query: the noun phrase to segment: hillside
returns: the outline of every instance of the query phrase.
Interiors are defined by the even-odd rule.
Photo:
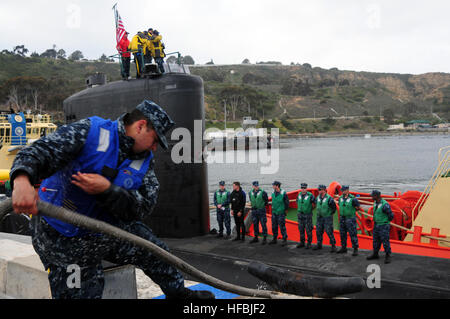
[[[82,62],[66,60],[57,60],[49,58],[35,57],[22,57],[18,55],[14,55],[0,54],[0,106],[3,105],[2,109],[9,108],[10,105],[17,109],[22,110],[41,106],[45,111],[61,111],[63,100],[86,87],[85,82],[87,76],[97,72],[102,72],[107,74],[109,81],[120,80],[119,67],[117,63],[92,62]]]
[[[191,73],[203,77],[205,84],[205,96],[206,112],[208,123],[223,121],[225,104],[227,108],[227,120],[239,122],[244,115],[260,119],[271,119],[285,128],[296,131],[301,127],[306,131],[325,131],[336,124],[329,118],[350,117],[349,123],[336,126],[335,129],[340,130],[346,125],[349,129],[374,122],[373,129],[382,130],[384,126],[375,123],[382,115],[388,123],[398,120],[425,119],[448,121],[450,117],[450,74],[442,73],[433,73],[418,75],[341,71],[337,69],[326,70],[318,67],[312,68],[309,64],[284,66],[282,65],[242,64],[225,66],[190,66]],[[16,55],[0,54],[0,104],[5,108],[12,104],[15,108],[33,108],[40,105],[46,110],[61,111],[62,101],[69,96],[85,87],[85,77],[98,71],[105,73],[109,81],[120,80],[118,63],[90,62],[79,62],[38,57],[23,57]],[[298,120],[307,118],[317,119],[326,124],[323,130],[320,125],[307,124]],[[358,120],[360,124],[356,125],[350,119]],[[306,129],[310,125],[312,129]]]
[[[316,67],[312,69],[308,64],[291,66],[271,65],[238,65],[214,67],[191,67],[191,72],[202,76],[205,81],[205,92],[210,95],[208,107],[217,111],[221,110],[223,117],[223,104],[213,98],[219,96],[222,88],[231,85],[246,86],[262,91],[271,93],[277,100],[273,108],[265,110],[265,118],[317,118],[370,115],[375,116],[386,116],[387,110],[392,110],[396,117],[409,117],[429,115],[433,112],[448,120],[450,116],[450,74],[442,73],[432,73],[421,75],[393,74],[345,71],[340,71],[336,69],[327,70]],[[246,115],[248,108],[243,101],[238,115]],[[251,115],[260,118],[262,114],[256,105]],[[209,117],[214,118],[210,111]]]

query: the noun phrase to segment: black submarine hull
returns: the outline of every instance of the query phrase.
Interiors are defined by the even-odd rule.
[[[156,235],[168,238],[188,238],[209,233],[209,205],[207,175],[207,163],[202,158],[201,163],[195,163],[193,150],[190,162],[177,164],[171,158],[171,148],[180,141],[171,139],[172,131],[178,128],[185,128],[190,132],[192,151],[194,147],[194,124],[196,120],[201,126],[201,135],[205,129],[204,94],[203,80],[199,77],[186,74],[165,74],[157,77],[115,82],[89,88],[75,94],[64,101],[64,110],[66,122],[70,123],[88,117],[97,116],[114,120],[124,113],[131,111],[145,99],[153,101],[159,105],[166,111],[176,124],[173,130],[168,133],[169,150],[165,151],[159,148],[155,154],[155,172],[160,184],[158,203],[153,212],[145,221],[152,229]]]

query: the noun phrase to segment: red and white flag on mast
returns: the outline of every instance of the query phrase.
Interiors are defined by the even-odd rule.
[[[118,19],[116,31],[116,37],[117,43],[121,43],[120,42],[124,36],[126,32],[121,18],[119,14],[118,17]]]
[[[118,12],[117,8],[117,4],[115,4],[113,8],[115,12],[116,31],[116,40],[117,44],[119,44],[123,38],[126,32],[123,22]]]

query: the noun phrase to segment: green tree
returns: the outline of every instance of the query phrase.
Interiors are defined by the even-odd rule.
[[[281,90],[280,89],[281,94],[295,96],[308,96],[312,94],[313,92],[310,85],[309,85],[308,81],[304,82],[302,80],[295,77],[291,77],[291,78],[284,80],[283,83]]]
[[[72,52],[70,56],[69,55],[69,60],[74,61],[78,61],[84,58],[83,53],[81,51],[77,50],[73,52]]]
[[[66,51],[63,49],[61,49],[57,51],[57,59],[65,60],[66,58]]]
[[[24,45],[17,45],[17,46],[13,48],[14,55],[15,54],[19,55],[23,57],[30,51],[27,49],[26,49]]]
[[[47,50],[43,52],[40,56],[44,58],[49,58],[56,59],[57,57],[57,51],[54,49],[47,49]]]
[[[187,55],[187,56],[182,57],[182,63],[188,65],[195,65],[195,61],[194,60],[191,56]]]
[[[388,108],[384,110],[383,111],[382,115],[383,113],[384,121],[388,124],[392,124],[394,120],[395,116],[395,113],[393,109],[392,108]]]

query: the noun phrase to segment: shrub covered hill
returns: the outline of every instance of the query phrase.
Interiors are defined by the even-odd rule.
[[[373,130],[384,130],[391,123],[415,119],[427,119],[433,122],[450,121],[450,74],[442,73],[431,73],[419,75],[341,71],[335,68],[328,70],[317,67],[312,68],[309,64],[284,66],[279,64],[269,65],[258,64],[256,65],[244,65],[191,67],[191,72],[201,76],[205,81],[205,90],[207,106],[207,117],[212,120],[223,120],[225,103],[231,120],[250,115],[254,118],[274,120],[289,130],[299,132],[319,132],[334,128],[339,130],[354,129],[361,129],[365,126]],[[318,125],[312,125],[305,120],[315,118]],[[378,123],[381,116],[383,123]]]
[[[227,120],[230,126],[239,123],[244,116],[251,116],[264,121],[264,126],[278,126],[284,131],[301,132],[317,132],[339,130],[384,130],[388,123],[416,119],[428,119],[433,122],[450,121],[450,73],[432,73],[417,75],[342,71],[335,68],[327,70],[307,64],[299,65],[261,64],[242,64],[222,66],[211,65],[203,66],[190,66],[191,73],[202,77],[205,83],[205,98],[207,125],[222,126],[217,123],[223,121],[225,105],[227,110]],[[60,60],[49,58],[0,54],[0,104],[4,108],[10,105],[20,109],[31,108],[41,105],[45,111],[61,111],[64,99],[85,87],[85,77],[98,71],[107,74],[108,81],[120,80],[119,64],[109,62]],[[380,122],[380,116],[385,120]]]

